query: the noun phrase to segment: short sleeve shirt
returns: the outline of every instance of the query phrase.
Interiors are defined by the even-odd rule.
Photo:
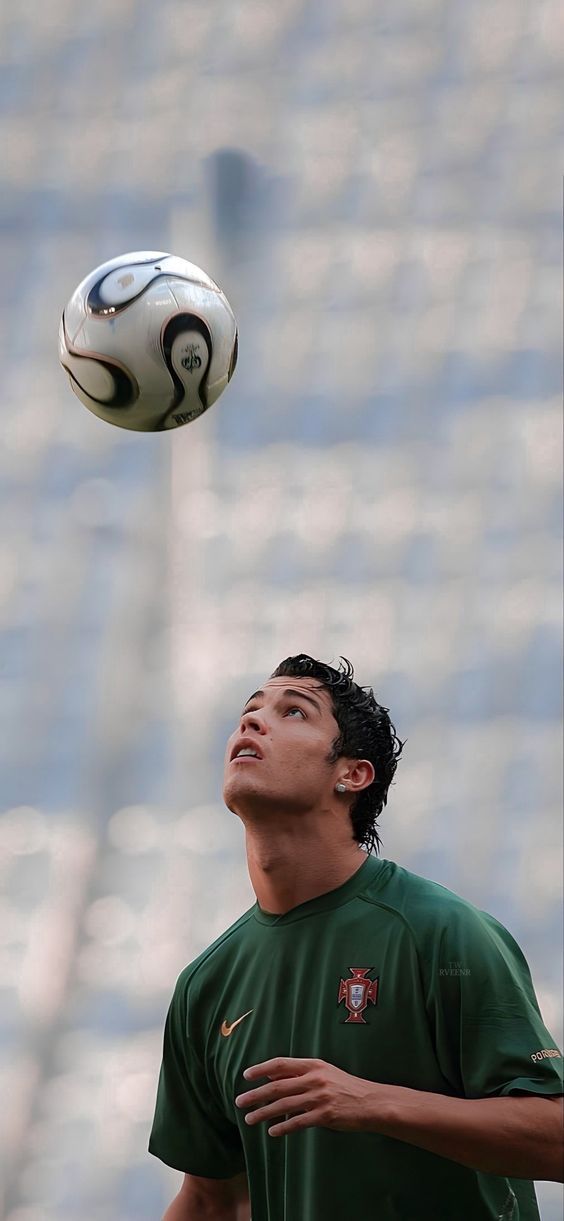
[[[340,1221],[348,1215],[381,1221],[460,1221],[462,1200],[464,1221],[540,1221],[533,1183],[482,1173],[403,1141],[370,1132],[342,1132],[313,1126],[275,1139],[267,1134],[268,1123],[247,1126],[234,1098],[251,1087],[241,1074],[248,1067],[277,1056],[319,1058],[359,1078],[469,1099],[520,1093],[554,1096],[563,1093],[561,1053],[543,1022],[526,959],[510,933],[493,917],[452,892],[389,861],[369,856],[344,885],[277,916],[254,905],[179,975],[166,1019],[162,1060],[149,1151],[169,1165],[188,1174],[219,1179],[247,1172],[253,1221]]]

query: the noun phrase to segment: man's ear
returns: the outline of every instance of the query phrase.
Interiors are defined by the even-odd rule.
[[[373,764],[367,760],[360,760],[356,759],[349,761],[349,765],[346,772],[342,777],[342,782],[346,784],[348,791],[355,794],[370,786],[373,782],[375,777],[375,770]]]

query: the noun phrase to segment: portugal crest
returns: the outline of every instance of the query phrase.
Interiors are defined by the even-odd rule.
[[[346,980],[340,979],[338,998],[339,1005],[343,999],[349,1014],[345,1023],[358,1023],[367,1024],[361,1013],[366,1009],[369,1000],[376,1005],[379,978],[372,980],[364,978],[372,968],[350,968],[351,977]]]

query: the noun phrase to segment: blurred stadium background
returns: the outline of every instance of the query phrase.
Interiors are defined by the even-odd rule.
[[[559,157],[562,147],[563,14],[553,0],[286,0],[283,4],[125,0],[22,2],[0,9],[2,447],[0,566],[0,967],[0,1214],[4,1221],[156,1221],[182,1180],[147,1153],[166,1011],[179,970],[252,903],[241,824],[221,804],[223,746],[245,697],[288,654],[304,651],[329,661],[350,657],[359,683],[372,684],[408,743],[382,822],[383,854],[465,896],[509,926],[529,960],[545,1023],[562,1046],[561,633],[561,257]],[[121,252],[146,248],[171,250],[205,267],[223,285],[240,321],[240,359],[234,381],[208,416],[176,433],[152,436],[122,432],[95,419],[76,401],[56,360],[58,317],[75,284],[98,263]],[[562,1188],[537,1186],[543,1221],[560,1221]]]

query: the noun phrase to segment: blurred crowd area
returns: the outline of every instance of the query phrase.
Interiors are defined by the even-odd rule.
[[[331,663],[348,656],[362,685],[371,685],[408,743],[380,827],[384,855],[462,895],[509,926],[528,959],[545,1023],[562,1047],[561,634],[561,193],[563,21],[560,5],[543,0],[287,0],[278,6],[254,2],[26,0],[0,9],[0,352],[3,441],[0,451],[0,873],[0,1217],[5,1221],[156,1221],[181,1179],[147,1154],[166,1012],[179,971],[255,901],[246,870],[242,826],[222,805],[223,751],[245,699],[285,656],[304,651]],[[167,249],[204,267],[223,286],[240,321],[240,357],[233,383],[206,416],[173,434],[131,434],[101,423],[75,400],[57,360],[58,317],[76,284],[96,265],[126,250]],[[562,1189],[538,1184],[542,1221],[561,1218]]]

